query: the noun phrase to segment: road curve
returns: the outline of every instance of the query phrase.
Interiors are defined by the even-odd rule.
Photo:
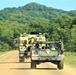
[[[24,63],[19,63],[18,52],[19,51],[12,51],[10,52],[9,52],[0,56],[0,75],[76,75],[76,69],[66,65],[65,66],[63,70],[58,70],[56,65],[53,64],[48,62],[49,63],[41,63],[39,66],[38,64],[36,69],[31,69],[30,66],[30,60],[28,59],[27,61],[26,59]]]

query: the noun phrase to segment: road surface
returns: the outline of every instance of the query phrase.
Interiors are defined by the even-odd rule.
[[[31,69],[30,66],[30,60],[28,59],[27,61],[26,59],[24,63],[20,63],[18,62],[19,60],[18,55],[18,51],[12,51],[10,52],[9,52],[0,56],[0,75],[76,75],[76,69],[66,65],[65,66],[63,70],[58,70],[56,65],[53,64],[48,62],[49,63],[41,63],[39,66],[38,64],[36,69]]]

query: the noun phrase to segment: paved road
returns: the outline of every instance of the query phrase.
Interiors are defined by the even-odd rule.
[[[13,52],[9,52],[0,56],[0,75],[76,75],[76,69],[66,65],[65,66],[63,70],[58,70],[56,65],[55,65],[51,63],[43,63],[39,65],[38,64],[36,69],[31,69],[30,66],[30,60],[29,59],[24,62],[26,63],[19,63],[18,60],[19,60],[18,57],[18,52],[16,51],[11,51]]]

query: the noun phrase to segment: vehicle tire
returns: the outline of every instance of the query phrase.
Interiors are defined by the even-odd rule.
[[[36,68],[36,61],[31,61],[31,68],[34,69]]]
[[[20,57],[19,60],[19,62],[24,62],[24,57]]]
[[[63,69],[64,67],[64,61],[62,60],[60,61],[58,61],[57,68],[59,69]]]

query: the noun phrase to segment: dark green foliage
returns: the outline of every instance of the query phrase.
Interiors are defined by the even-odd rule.
[[[0,51],[4,51],[12,49],[17,47],[18,45],[19,44],[15,44],[14,41],[15,38],[18,38],[20,33],[30,33],[31,31],[40,32],[45,32],[46,36],[48,39],[49,40],[57,40],[61,39],[61,36],[59,35],[62,35],[66,51],[68,50],[69,51],[75,51],[76,53],[76,46],[75,48],[76,44],[76,17],[75,19],[76,15],[76,11],[67,11],[56,9],[50,7],[46,7],[46,6],[35,3],[30,3],[22,7],[14,8],[5,8],[4,10],[0,10]]]

